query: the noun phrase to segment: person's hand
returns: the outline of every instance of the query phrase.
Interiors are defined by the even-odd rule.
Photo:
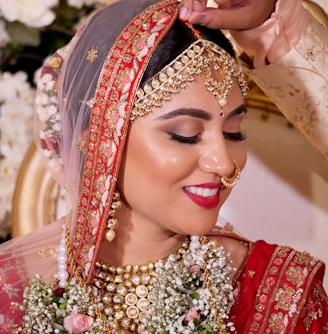
[[[217,8],[212,8],[207,6],[207,0],[181,0],[181,7],[179,16],[182,21],[187,21],[193,24],[200,24],[215,29],[243,30],[247,30],[255,28],[261,25],[266,20],[269,18],[275,7],[276,0],[214,0],[219,7]]]

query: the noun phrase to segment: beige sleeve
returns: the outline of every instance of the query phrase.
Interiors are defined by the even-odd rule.
[[[290,51],[278,61],[269,65],[259,68],[251,70],[246,70],[248,74],[261,89],[267,94],[283,113],[307,138],[320,151],[328,158],[328,31],[317,21],[312,16],[309,25],[305,33],[295,48]]]

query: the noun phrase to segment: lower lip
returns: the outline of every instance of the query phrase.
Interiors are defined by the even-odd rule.
[[[185,190],[184,191],[184,192],[193,202],[199,206],[207,209],[211,209],[216,207],[219,203],[220,199],[220,191],[218,191],[216,195],[212,197],[205,197],[197,195],[196,195]]]

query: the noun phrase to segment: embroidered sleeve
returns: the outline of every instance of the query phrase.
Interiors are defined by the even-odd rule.
[[[288,247],[277,247],[271,259],[260,285],[257,290],[257,297],[255,307],[256,311],[250,324],[251,333],[304,333],[319,334],[327,321],[328,314],[327,303],[327,297],[322,286],[322,279],[324,271],[324,264],[320,261],[312,257],[307,253],[298,252]]]
[[[257,241],[252,248],[242,275],[236,285],[236,301],[231,314],[231,319],[235,323],[238,333],[257,334],[264,334],[268,333],[277,334],[285,333],[292,334],[304,333],[313,334],[319,334],[328,333],[328,300],[322,284],[325,267],[321,261],[312,257],[307,253],[298,252],[289,247],[270,245],[262,241]]]
[[[304,304],[299,312],[300,316],[295,328],[295,333],[309,333],[313,334],[322,333],[328,333],[328,299],[326,293],[323,288],[322,281],[324,269],[324,265],[322,263],[317,271],[309,281],[306,287],[305,291],[304,300]]]
[[[249,75],[256,83],[272,100],[284,114],[305,136],[313,145],[328,158],[328,138],[327,134],[328,122],[328,45],[327,30],[312,17],[310,24],[298,45],[277,62],[257,69],[248,71]]]

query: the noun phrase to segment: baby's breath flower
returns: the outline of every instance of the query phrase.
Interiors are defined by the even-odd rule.
[[[220,326],[226,333],[235,331],[233,323],[228,321],[230,308],[233,303],[233,289],[231,279],[232,268],[228,256],[222,247],[212,249],[208,243],[204,243],[199,249],[187,249],[182,256],[182,260],[177,259],[171,255],[166,262],[162,261],[157,262],[156,267],[156,273],[157,279],[154,288],[154,295],[158,297],[148,310],[147,315],[144,319],[144,323],[147,329],[145,334],[156,333],[182,333],[186,334],[201,333],[217,333],[219,330],[218,325],[215,320],[215,309],[220,320]],[[206,269],[211,287],[209,287],[206,281],[204,268]]]
[[[37,276],[31,280],[30,285],[24,290],[24,302],[21,309],[25,312],[21,332],[26,333],[55,333],[66,334],[70,333],[64,328],[64,319],[71,315],[74,311],[82,315],[88,315],[88,310],[90,307],[90,302],[89,291],[85,291],[83,287],[76,283],[75,278],[70,281],[64,291],[58,288],[53,288],[45,284],[39,276]],[[103,333],[103,327],[100,319],[95,319],[91,328],[83,333],[90,334]]]

